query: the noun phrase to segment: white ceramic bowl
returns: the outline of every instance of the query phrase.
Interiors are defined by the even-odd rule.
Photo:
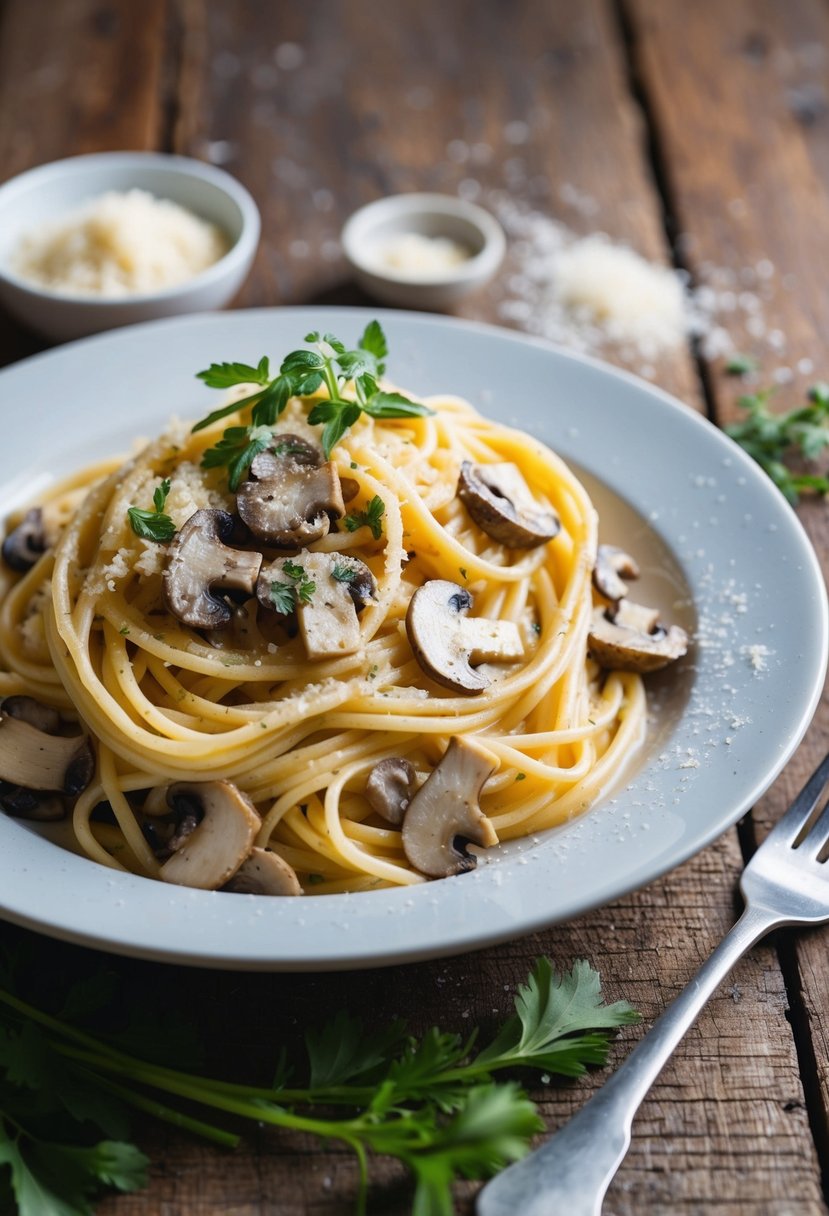
[[[114,152],[80,156],[46,164],[19,175],[0,186],[0,304],[34,330],[53,339],[66,340],[133,323],[176,315],[222,308],[235,294],[248,274],[259,241],[260,218],[257,206],[246,189],[227,173],[196,160],[164,154],[133,152]],[[178,204],[222,229],[228,236],[231,248],[216,263],[187,281],[161,291],[111,298],[47,291],[13,273],[9,262],[21,238],[42,223],[56,220],[106,191],[125,191],[136,187]]]
[[[450,309],[467,294],[484,285],[498,270],[506,250],[503,230],[491,214],[482,208],[459,198],[437,194],[416,193],[392,196],[375,201],[354,213],[344,226],[341,239],[344,253],[360,286],[377,300],[415,309],[440,310]],[[410,234],[430,238],[446,238],[466,248],[471,256],[433,276],[391,267],[384,262],[384,253],[395,239]]]

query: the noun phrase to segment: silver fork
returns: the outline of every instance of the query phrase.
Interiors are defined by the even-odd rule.
[[[572,1119],[543,1146],[490,1181],[477,1196],[477,1216],[599,1216],[604,1195],[630,1145],[632,1121],[639,1105],[683,1036],[696,1019],[706,1001],[746,951],[771,930],[786,925],[814,925],[829,921],[829,869],[820,859],[829,839],[829,805],[820,806],[829,778],[829,754],[749,862],[739,883],[745,902],[745,911],[689,984],[661,1016],[620,1067]]]

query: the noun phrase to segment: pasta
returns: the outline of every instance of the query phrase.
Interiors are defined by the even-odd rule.
[[[196,512],[235,512],[225,470],[200,464],[223,428],[215,423],[196,433],[178,423],[132,458],[90,468],[52,490],[46,504],[59,519],[60,537],[25,574],[4,573],[0,617],[0,695],[28,695],[77,720],[94,741],[96,771],[70,812],[75,846],[96,862],[151,878],[165,878],[167,858],[149,824],[162,823],[155,793],[173,783],[232,782],[256,808],[255,845],[281,856],[306,892],[327,893],[426,882],[407,854],[399,825],[382,818],[366,795],[368,781],[381,760],[408,760],[414,789],[437,768],[452,738],[478,739],[495,769],[480,795],[480,811],[499,841],[538,833],[585,811],[618,777],[645,737],[646,705],[642,676],[632,671],[602,669],[587,653],[595,596],[591,581],[598,546],[596,514],[583,487],[561,459],[535,439],[482,417],[462,399],[443,396],[427,400],[430,415],[384,419],[362,414],[332,450],[331,463],[350,496],[348,515],[297,550],[268,550],[275,606],[281,594],[303,614],[303,588],[312,587],[305,609],[324,594],[320,571],[331,571],[331,586],[367,566],[373,586],[356,621],[357,648],[310,659],[308,634],[287,611],[267,611],[251,593],[229,601],[230,621],[224,628],[193,629],[170,611],[171,545],[136,535],[127,512],[135,505],[151,515],[156,487],[166,485],[164,508],[180,536]],[[472,693],[436,683],[413,640],[410,606],[417,589],[450,585],[462,618],[510,629],[513,649],[470,667],[484,687]],[[509,548],[479,527],[457,489],[461,468],[485,470],[508,465],[518,468],[538,510],[554,514],[560,526],[552,538],[533,547]],[[308,402],[292,398],[279,420],[274,439],[287,435],[296,452],[319,443],[319,430],[308,423]],[[234,543],[245,559],[268,547],[248,537]]]

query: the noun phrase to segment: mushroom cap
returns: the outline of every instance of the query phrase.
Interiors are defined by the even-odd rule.
[[[426,674],[442,686],[465,695],[478,695],[491,684],[488,676],[471,665],[473,661],[513,661],[523,656],[524,647],[517,627],[511,622],[467,617],[473,602],[471,594],[459,585],[446,580],[429,580],[416,590],[410,602],[406,618],[407,634],[415,657]]]
[[[230,880],[252,849],[256,833],[261,825],[259,815],[248,797],[229,781],[204,782],[180,782],[170,785],[167,792],[168,806],[179,813],[182,820],[191,815],[198,820],[197,825],[188,833],[172,856],[160,867],[160,877],[166,882],[207,890],[218,889]]]
[[[489,465],[475,465],[469,461],[463,461],[460,471],[457,492],[475,523],[488,535],[508,548],[534,548],[547,542],[557,535],[561,526],[557,514],[550,508],[541,507],[536,503],[524,478],[517,466],[509,462]]]
[[[598,547],[596,562],[592,576],[593,584],[598,593],[607,599],[614,602],[624,598],[629,591],[625,578],[635,580],[640,575],[639,567],[632,557],[619,547],[600,543]]]
[[[484,783],[499,764],[498,758],[473,737],[453,736],[442,760],[411,800],[403,820],[402,843],[408,860],[420,872],[433,877],[443,877],[474,869],[477,863],[476,857],[465,850],[469,841],[484,847],[491,847],[499,842],[491,822],[480,809],[479,796]]]
[[[300,436],[291,433],[275,432],[271,443],[268,449],[269,453],[278,458],[288,460],[298,465],[310,467],[319,467],[323,462],[323,456],[321,450],[312,443]]]
[[[347,553],[330,555],[335,559],[331,565],[331,577],[345,586],[353,602],[358,614],[375,598],[376,584],[373,574],[367,565],[359,559]]]
[[[271,544],[294,549],[306,546],[326,535],[330,528],[331,517],[340,518],[345,511],[337,468],[330,462],[320,465],[300,464],[288,456],[281,457],[267,450],[256,456],[250,465],[250,476],[237,490],[237,511],[254,535]]]
[[[222,888],[223,891],[244,894],[275,896],[301,896],[303,892],[295,871],[280,855],[271,850],[254,847],[233,876]]]
[[[303,555],[301,563],[307,577],[314,582],[314,590],[308,602],[298,602],[297,609],[299,627],[308,657],[314,660],[339,657],[357,652],[361,648],[362,642],[358,619],[358,608],[372,598],[375,584],[370,570],[359,560],[336,553],[315,552]],[[347,570],[355,576],[347,579],[337,576]]]
[[[201,509],[191,516],[171,543],[163,579],[163,595],[169,611],[184,623],[194,628],[213,629],[228,625],[232,615],[230,607],[214,590],[253,592],[262,562],[262,555],[230,547],[223,542],[232,534],[234,522],[232,516],[225,511]]]
[[[0,711],[0,780],[31,790],[62,792],[73,797],[86,788],[92,778],[95,762],[89,739],[83,735],[62,736],[39,729],[29,722],[6,711],[5,706]]]
[[[60,734],[61,720],[58,710],[51,706],[45,705],[33,698],[25,695],[12,695],[2,700],[2,711],[19,720],[27,722],[35,728],[48,734]]]
[[[63,798],[56,793],[28,789],[3,782],[0,785],[0,809],[13,817],[39,822],[54,822],[66,817],[66,808]]]
[[[40,506],[29,510],[20,522],[5,538],[2,545],[2,556],[8,566],[21,573],[31,569],[46,549],[47,545],[43,521],[43,514]]]
[[[399,826],[403,821],[406,811],[417,788],[417,777],[415,767],[404,757],[389,757],[374,765],[368,777],[365,790],[367,799],[373,810],[384,819],[395,826]]]
[[[588,641],[588,652],[604,669],[623,670],[645,673],[656,671],[683,656],[687,651],[689,640],[684,630],[678,626],[667,628],[660,624],[657,611],[624,599],[609,607],[598,607],[594,610]]]
[[[351,501],[358,495],[360,488],[359,482],[353,478],[340,476],[340,486],[344,505]]]

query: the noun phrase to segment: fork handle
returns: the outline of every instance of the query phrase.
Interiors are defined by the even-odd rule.
[[[533,1153],[496,1176],[478,1195],[477,1216],[599,1216],[603,1197],[630,1145],[632,1120],[645,1095],[710,996],[745,952],[784,920],[766,908],[749,906],[683,991],[662,1014],[624,1062],[563,1129]]]

